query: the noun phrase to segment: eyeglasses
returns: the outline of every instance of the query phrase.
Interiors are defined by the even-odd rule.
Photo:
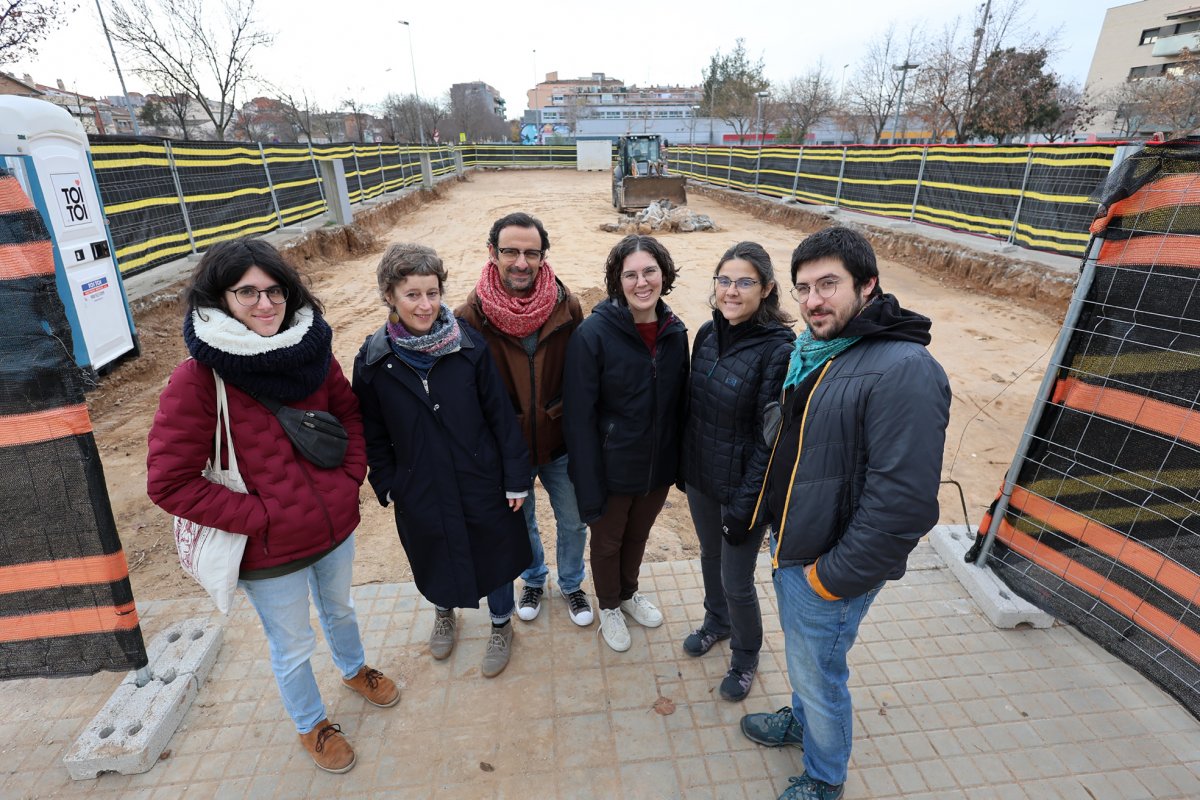
[[[228,291],[234,294],[239,304],[250,308],[259,304],[262,293],[266,295],[271,304],[276,305],[284,304],[288,297],[288,291],[284,286],[275,285],[262,290],[249,286],[242,286]]]
[[[746,277],[734,279],[722,275],[720,276],[715,276],[714,280],[719,287],[723,289],[728,289],[732,285],[736,285],[740,291],[745,291],[749,290],[761,282],[755,279]]]
[[[823,299],[827,299],[833,296],[836,292],[840,283],[841,278],[825,278],[816,282],[815,286],[815,290],[818,296]],[[795,284],[790,292],[793,298],[802,303],[807,300],[813,287],[808,284]]]
[[[544,256],[544,251],[536,249],[522,250],[515,248],[497,248],[498,253],[505,261],[515,261],[519,255],[523,254],[527,263],[532,264],[539,264]]]
[[[656,266],[651,266],[646,268],[640,273],[633,271],[622,272],[620,275],[622,282],[635,284],[639,278],[643,278],[648,282],[652,281],[661,274],[660,268]]]

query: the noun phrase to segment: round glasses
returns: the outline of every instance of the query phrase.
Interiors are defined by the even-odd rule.
[[[227,290],[234,294],[239,304],[248,307],[258,305],[261,295],[265,294],[272,305],[280,305],[286,302],[288,295],[287,289],[283,286],[275,285],[262,290],[249,286],[243,286],[236,289]]]
[[[721,289],[727,289],[734,285],[741,291],[747,291],[760,283],[759,280],[747,277],[732,279],[723,275],[713,277],[715,282]]]
[[[831,297],[836,293],[840,280],[839,278],[825,278],[818,281],[812,286],[808,284],[795,284],[791,290],[791,294],[795,300],[802,303],[807,301],[811,292],[815,289],[816,294],[822,299],[827,299]]]

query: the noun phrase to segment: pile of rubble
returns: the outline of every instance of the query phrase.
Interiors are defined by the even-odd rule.
[[[686,232],[710,230],[717,230],[715,225],[708,215],[697,214],[685,207],[675,206],[666,199],[653,202],[645,209],[635,214],[622,214],[618,221],[606,223],[602,226],[603,231],[614,232],[648,234],[656,232]]]

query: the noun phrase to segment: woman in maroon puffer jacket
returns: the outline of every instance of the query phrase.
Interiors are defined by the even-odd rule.
[[[148,493],[153,502],[173,515],[249,537],[239,571],[239,584],[260,616],[269,645],[271,663],[286,710],[295,722],[301,741],[321,770],[348,772],[356,757],[337,726],[328,721],[309,660],[316,640],[309,623],[309,587],[333,658],[347,686],[375,705],[387,708],[400,699],[395,683],[366,663],[350,592],[359,489],[367,468],[359,404],[331,351],[332,330],[322,317],[322,306],[272,246],[251,238],[212,246],[197,265],[186,293],[185,342],[192,357],[177,367],[163,393],[149,436]],[[301,409],[328,411],[340,420],[350,439],[342,465],[322,470],[298,454],[271,411],[250,393]],[[226,383],[233,446],[248,494],[241,494],[207,480],[200,474],[213,454],[216,413],[215,371]]]

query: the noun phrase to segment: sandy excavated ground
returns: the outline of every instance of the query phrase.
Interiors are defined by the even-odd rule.
[[[444,186],[428,203],[415,206],[380,236],[370,254],[333,262],[314,260],[306,268],[335,332],[334,351],[348,373],[361,341],[385,319],[376,288],[374,274],[381,250],[392,242],[415,241],[435,247],[450,270],[447,302],[456,307],[475,283],[484,260],[486,235],[493,220],[515,209],[531,212],[545,223],[551,238],[550,264],[569,287],[584,295],[586,311],[601,295],[603,259],[621,235],[599,231],[602,223],[613,220],[608,174],[549,170],[516,172],[472,172],[469,181]],[[1000,299],[947,286],[948,280],[922,275],[919,264],[904,264],[881,261],[882,285],[905,305],[934,319],[932,351],[949,374],[954,394],[943,475],[963,484],[972,525],[994,496],[1015,449],[1059,326],[1058,320],[1022,307],[1020,300]],[[181,339],[181,309],[177,303],[163,303],[137,317],[143,355],[115,369],[88,398],[116,519],[128,560],[136,598],[153,599],[195,595],[202,591],[179,571],[169,517],[150,503],[145,494],[146,434],[157,406],[158,395],[173,367],[186,356]],[[770,252],[786,282],[788,256],[804,233],[694,195],[691,208],[714,219],[719,231],[661,236],[680,268],[680,277],[667,301],[694,334],[711,313],[707,304],[715,261],[728,246],[739,240],[756,240]],[[402,581],[411,575],[395,533],[391,511],[380,508],[369,490],[364,490],[354,583]],[[653,531],[645,558],[659,560],[699,557],[685,498],[674,489]],[[946,486],[941,495],[943,524],[966,522],[956,489]],[[544,498],[538,513],[548,559],[554,561],[553,516]],[[784,304],[795,312],[795,303],[787,296]]]

